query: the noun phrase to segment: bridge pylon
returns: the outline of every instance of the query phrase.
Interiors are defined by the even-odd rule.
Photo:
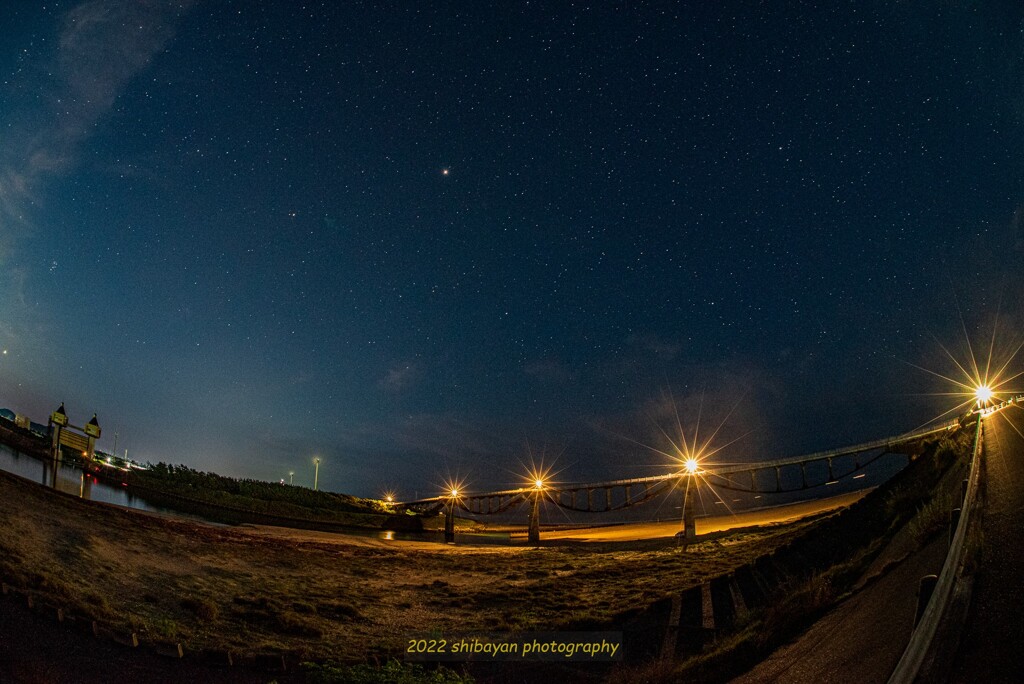
[[[685,543],[690,543],[694,541],[696,536],[695,516],[696,502],[696,484],[692,476],[687,476],[686,485],[684,489],[683,514],[683,535]]]
[[[453,496],[450,502],[445,508],[445,520],[444,539],[445,543],[455,543],[455,528],[454,524],[455,520],[455,497]]]
[[[539,544],[540,540],[540,501],[542,490],[538,489],[532,494],[531,508],[529,516],[528,535],[528,543],[535,544]]]

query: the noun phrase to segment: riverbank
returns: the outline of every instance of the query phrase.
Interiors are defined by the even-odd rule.
[[[66,453],[60,465],[83,470],[88,476],[120,489],[157,509],[165,509],[223,524],[235,525],[242,524],[275,525],[297,528],[331,531],[360,530],[385,530],[402,533],[415,533],[441,526],[435,520],[417,515],[398,514],[388,509],[384,502],[275,483],[231,478],[198,471],[182,466],[159,465],[144,469],[136,464],[110,463],[99,459],[89,460]],[[0,443],[52,470],[54,465],[48,442],[34,433],[0,418]],[[466,532],[478,526],[474,521],[460,520],[459,531]]]
[[[40,458],[46,458],[50,456],[48,442],[26,428],[19,427],[10,421],[0,418],[0,443],[8,446],[24,454]]]
[[[731,539],[695,544],[682,554],[671,542],[544,547],[449,546],[424,542],[406,544],[324,533],[309,541],[277,529],[271,534],[254,527],[226,528],[159,517],[83,501],[0,472],[0,579],[43,601],[64,606],[68,613],[137,634],[143,642],[182,643],[187,650],[221,649],[241,654],[278,653],[293,659],[357,661],[400,654],[406,634],[429,631],[487,632],[538,629],[553,630],[614,623],[619,617],[662,598],[675,589],[702,583],[792,541],[811,522],[740,534]]]

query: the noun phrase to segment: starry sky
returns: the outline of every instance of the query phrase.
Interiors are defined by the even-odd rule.
[[[532,458],[573,481],[656,474],[679,424],[722,447],[721,460],[787,456],[872,439],[917,427],[951,406],[937,373],[953,375],[968,346],[1007,359],[1024,337],[1024,10],[1017,0],[951,3],[851,2],[369,2],[89,0],[82,2],[5,3],[0,11],[0,403],[42,422],[61,400],[76,425],[98,412],[105,447],[144,462],[169,461],[226,474],[310,484],[318,455],[322,488],[367,495],[392,487],[402,496],[434,494],[447,475],[465,477],[476,489],[514,485]]]

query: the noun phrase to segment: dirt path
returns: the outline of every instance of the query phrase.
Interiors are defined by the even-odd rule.
[[[825,684],[885,682],[901,656],[910,636],[916,607],[916,590],[920,576],[940,571],[944,559],[947,545],[945,537],[940,537],[840,604],[792,643],[778,650],[751,671],[734,680],[731,684]]]

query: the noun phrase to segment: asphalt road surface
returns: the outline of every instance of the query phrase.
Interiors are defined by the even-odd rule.
[[[1024,567],[1024,410],[1017,404],[986,418],[984,425],[985,464],[987,484],[982,523],[982,562],[976,577],[968,616],[961,639],[959,652],[950,677],[952,682],[1022,682],[1024,678]]]

